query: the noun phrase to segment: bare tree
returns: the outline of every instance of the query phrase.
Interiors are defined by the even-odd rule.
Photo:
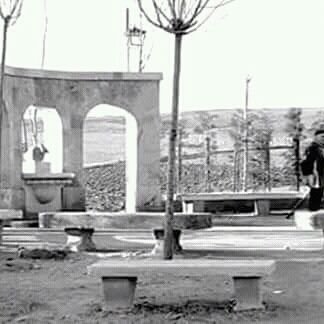
[[[44,68],[46,52],[46,42],[47,38],[48,22],[47,4],[47,0],[44,0],[44,29],[43,33],[42,48],[42,57],[41,66],[42,70]]]
[[[205,174],[205,189],[208,193],[212,191],[211,184],[211,151],[214,151],[218,148],[215,142],[215,138],[213,139],[210,133],[217,128],[217,122],[218,116],[214,114],[207,112],[203,112],[198,114],[197,119],[198,119],[197,123],[198,123],[193,132],[204,135],[205,139],[204,147],[205,157],[205,164],[204,168]]]
[[[172,259],[173,255],[172,246],[172,240],[173,230],[172,226],[174,207],[174,190],[173,186],[174,180],[176,153],[176,147],[178,124],[179,83],[180,79],[181,55],[181,51],[182,37],[197,30],[208,18],[215,10],[233,1],[234,0],[222,0],[218,1],[204,18],[202,18],[203,13],[206,13],[207,6],[211,4],[211,0],[137,0],[139,8],[147,20],[154,26],[174,35],[175,36],[174,59],[173,87],[172,104],[172,119],[169,140],[169,152],[167,186],[167,194],[165,223],[164,259]],[[149,5],[144,7],[144,3]]]
[[[0,74],[1,72],[0,79],[0,165],[2,165],[2,156],[3,138],[2,133],[4,125],[4,120],[3,115],[7,114],[7,110],[3,95],[4,91],[4,81],[5,65],[7,46],[7,36],[9,27],[15,24],[19,17],[20,17],[22,8],[23,0],[0,0],[0,16],[3,21],[3,27],[2,50],[1,63]]]

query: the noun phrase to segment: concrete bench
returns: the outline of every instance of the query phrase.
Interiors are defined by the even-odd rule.
[[[64,230],[67,235],[67,239],[66,243],[65,248],[71,251],[76,252],[88,251],[89,252],[97,250],[95,244],[92,240],[92,236],[94,232],[94,229],[92,228],[67,227]]]
[[[270,201],[273,200],[301,199],[305,196],[302,192],[294,191],[287,191],[285,192],[224,192],[202,193],[192,193],[182,194],[177,197],[182,200],[183,206],[183,212],[188,213],[194,212],[195,203],[198,202],[204,203],[208,202],[225,201],[233,201],[246,200],[254,202],[254,215],[265,216],[269,215],[270,211]]]
[[[263,309],[261,281],[263,277],[272,273],[275,269],[275,261],[271,260],[221,260],[199,259],[175,259],[171,260],[153,259],[140,259],[134,260],[130,260],[102,260],[87,267],[89,275],[97,276],[102,278],[105,307],[109,310],[120,309],[132,307],[133,303],[137,279],[140,276],[145,276],[153,272],[157,272],[160,274],[178,273],[182,276],[206,276],[225,275],[233,278],[234,286],[234,294],[237,302],[234,310]]]

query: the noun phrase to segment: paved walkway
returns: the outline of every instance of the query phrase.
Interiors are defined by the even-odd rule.
[[[217,251],[232,250],[244,251],[245,250],[261,251],[270,250],[287,250],[318,251],[322,249],[324,241],[322,231],[318,230],[297,230],[294,226],[278,227],[228,227],[230,226],[222,227],[218,226],[206,230],[188,231],[184,231],[181,237],[181,243],[184,249],[193,250],[213,250]],[[65,244],[66,236],[62,230],[48,229],[22,229],[4,228],[3,233],[3,241],[0,250],[9,250],[13,251],[20,245],[28,247],[55,246],[61,246]],[[150,230],[116,230],[112,231],[102,230],[97,230],[94,235],[94,241],[100,249],[120,250],[139,249],[150,249],[155,243]]]

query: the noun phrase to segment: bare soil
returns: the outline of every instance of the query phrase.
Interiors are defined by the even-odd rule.
[[[253,257],[262,258],[273,258],[278,261],[276,271],[269,277],[264,280],[264,291],[265,311],[257,311],[233,312],[235,302],[232,298],[232,280],[227,277],[189,277],[179,274],[171,274],[167,276],[156,273],[148,277],[140,277],[137,286],[134,307],[126,312],[108,312],[104,310],[100,279],[87,276],[86,267],[98,259],[95,255],[83,254],[70,254],[63,260],[38,260],[17,258],[15,254],[0,252],[0,323],[127,323],[293,323],[322,323],[324,314],[324,259],[321,252],[310,252],[294,253],[283,252],[276,255],[261,254]],[[187,253],[181,257],[212,258],[218,257],[211,254]],[[231,258],[228,254],[223,258]]]

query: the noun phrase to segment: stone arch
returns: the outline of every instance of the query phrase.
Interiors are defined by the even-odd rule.
[[[83,165],[82,160],[83,153],[82,140],[82,124],[84,117],[89,109],[99,104],[106,104],[121,107],[136,118],[138,126],[137,146],[138,150],[137,164],[136,211],[144,210],[149,206],[159,205],[161,200],[160,189],[160,171],[159,167],[160,155],[159,132],[160,125],[159,104],[159,83],[163,76],[159,73],[127,73],[71,72],[36,70],[6,67],[4,98],[8,108],[9,116],[9,125],[4,131],[9,143],[0,149],[7,154],[7,159],[1,169],[0,208],[25,209],[26,204],[24,195],[25,183],[21,176],[22,170],[20,117],[26,107],[32,105],[56,108],[62,119],[63,129],[63,173],[74,174],[73,184],[63,190],[63,210],[84,210],[84,191],[80,180]]]
[[[105,116],[116,116],[123,117],[125,121],[125,133],[123,136],[125,140],[125,145],[124,149],[125,161],[125,208],[126,212],[134,212],[136,209],[136,199],[137,177],[137,165],[138,149],[137,145],[138,141],[137,139],[138,135],[138,124],[136,118],[130,113],[126,111],[122,108],[109,105],[105,104],[100,104],[88,110],[85,117],[83,121],[83,134],[85,134],[85,122],[89,115],[97,110],[97,115],[100,113]],[[85,148],[85,141],[83,141],[84,145]],[[107,148],[104,150],[107,151]]]
[[[45,164],[52,173],[60,173],[63,169],[63,149],[62,145],[63,141],[62,134],[63,133],[62,120],[56,108],[48,107],[37,107],[33,105],[27,107],[23,113],[21,118],[23,147],[22,148],[24,157],[23,158],[23,167],[22,169],[23,173],[35,173],[36,169],[35,162],[32,158],[32,152],[34,147],[38,145],[44,145],[47,152],[44,156],[44,160]],[[35,130],[35,118],[37,118],[38,127],[39,127],[37,134],[37,139],[35,139],[35,134],[31,133]],[[36,110],[37,115],[34,115]],[[24,144],[27,143],[27,148]]]

